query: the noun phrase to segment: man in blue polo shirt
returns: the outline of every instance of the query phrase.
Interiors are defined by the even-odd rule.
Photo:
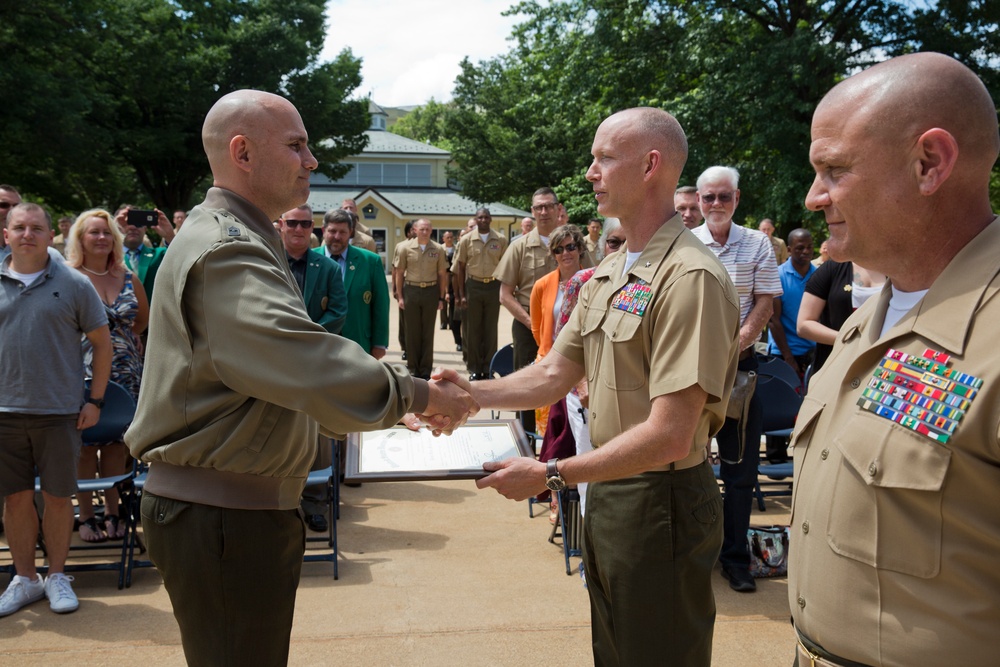
[[[792,231],[788,236],[789,259],[779,266],[778,270],[783,292],[781,296],[774,299],[773,312],[770,318],[768,340],[768,355],[782,357],[802,377],[807,367],[812,361],[815,349],[815,342],[800,337],[797,332],[797,318],[806,283],[816,269],[811,263],[813,252],[813,241],[811,233],[807,229],[799,228]]]
[[[768,345],[768,354],[773,357],[779,357],[796,370],[800,379],[804,377],[807,368],[814,360],[816,342],[801,338],[797,332],[797,318],[806,284],[817,268],[811,263],[813,252],[813,241],[811,233],[807,229],[799,228],[789,233],[788,242],[789,259],[778,267],[783,294],[773,300],[773,312],[769,322]],[[788,438],[766,436],[766,456],[771,463],[779,463],[787,461]]]

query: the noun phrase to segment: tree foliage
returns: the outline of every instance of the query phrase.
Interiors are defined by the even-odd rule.
[[[0,154],[0,180],[15,183],[30,194],[66,211],[97,205],[111,205],[138,198],[167,211],[188,207],[209,183],[210,170],[201,143],[201,124],[210,106],[225,93],[246,87],[284,94],[299,108],[323,171],[335,179],[345,170],[336,161],[363,149],[368,122],[366,102],[347,99],[360,84],[360,63],[347,49],[331,62],[318,62],[325,32],[322,0],[35,0],[30,3],[0,4],[0,49],[6,54],[0,84],[17,102],[0,107],[0,122],[5,129],[6,147]]]
[[[454,108],[444,120],[465,192],[474,199],[525,204],[530,193],[541,185],[555,185],[575,221],[583,220],[596,209],[584,176],[593,134],[601,119],[620,109],[646,104],[671,111],[687,130],[691,152],[681,181],[692,184],[701,170],[716,163],[735,166],[742,173],[740,217],[750,220],[776,218],[783,234],[800,225],[819,227],[819,218],[805,210],[802,202],[813,176],[808,162],[809,126],[815,105],[832,86],[858,69],[897,54],[918,50],[937,50],[953,55],[978,71],[996,98],[1000,85],[996,60],[1000,4],[992,0],[907,2],[902,0],[647,0],[525,0],[508,11],[524,18],[514,30],[514,46],[504,55],[476,64],[465,61],[454,92]]]

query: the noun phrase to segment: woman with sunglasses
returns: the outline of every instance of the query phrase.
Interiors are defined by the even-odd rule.
[[[574,275],[582,269],[582,258],[586,250],[583,234],[574,224],[558,226],[550,235],[549,250],[556,262],[557,268],[537,281],[532,289],[529,312],[531,319],[533,335],[538,346],[537,363],[550,351],[555,337],[555,327],[564,298],[567,284]],[[540,460],[546,461],[552,458],[564,458],[575,454],[575,444],[567,421],[565,398],[547,409],[548,415],[539,415],[535,422],[545,424]],[[550,518],[553,524],[558,513],[553,496]],[[543,500],[548,491],[538,497]]]
[[[67,247],[67,263],[89,279],[104,304],[110,326],[113,349],[111,380],[125,387],[137,401],[142,368],[140,335],[147,327],[149,312],[148,301],[141,282],[125,267],[123,236],[109,211],[96,209],[82,213],[70,229]],[[108,539],[121,539],[125,533],[125,524],[119,519],[119,500],[117,491],[112,489],[105,493],[105,513],[103,523],[97,523],[91,493],[78,493],[80,537],[87,542],[102,542]],[[82,448],[78,467],[78,478],[85,479],[98,475],[105,477],[124,473],[128,457],[124,442],[108,442]],[[91,353],[88,340],[83,338],[85,364],[89,375]]]

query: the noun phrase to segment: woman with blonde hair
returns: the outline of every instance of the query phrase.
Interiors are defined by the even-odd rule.
[[[109,211],[94,208],[81,214],[70,229],[67,245],[67,264],[88,277],[104,304],[110,327],[113,349],[111,380],[125,387],[137,399],[142,370],[142,360],[140,336],[147,326],[149,313],[148,300],[142,285],[124,265],[123,236]],[[105,513],[102,525],[97,522],[91,493],[77,493],[79,508],[79,533],[84,542],[97,542],[125,537],[125,524],[119,519],[119,498],[116,490],[108,490],[105,495]],[[82,448],[77,476],[81,479],[117,475],[126,472],[127,451],[123,442],[108,442]],[[83,338],[86,371],[89,376],[92,353],[88,341]]]

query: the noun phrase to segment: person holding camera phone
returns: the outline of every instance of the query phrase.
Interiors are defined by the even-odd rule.
[[[158,209],[147,211],[135,209],[130,205],[124,205],[115,213],[115,220],[124,236],[125,262],[128,269],[138,276],[149,299],[153,298],[153,288],[157,271],[169,244],[175,236],[175,231],[164,213]],[[164,241],[164,247],[152,248],[145,233],[146,227],[154,227]]]

